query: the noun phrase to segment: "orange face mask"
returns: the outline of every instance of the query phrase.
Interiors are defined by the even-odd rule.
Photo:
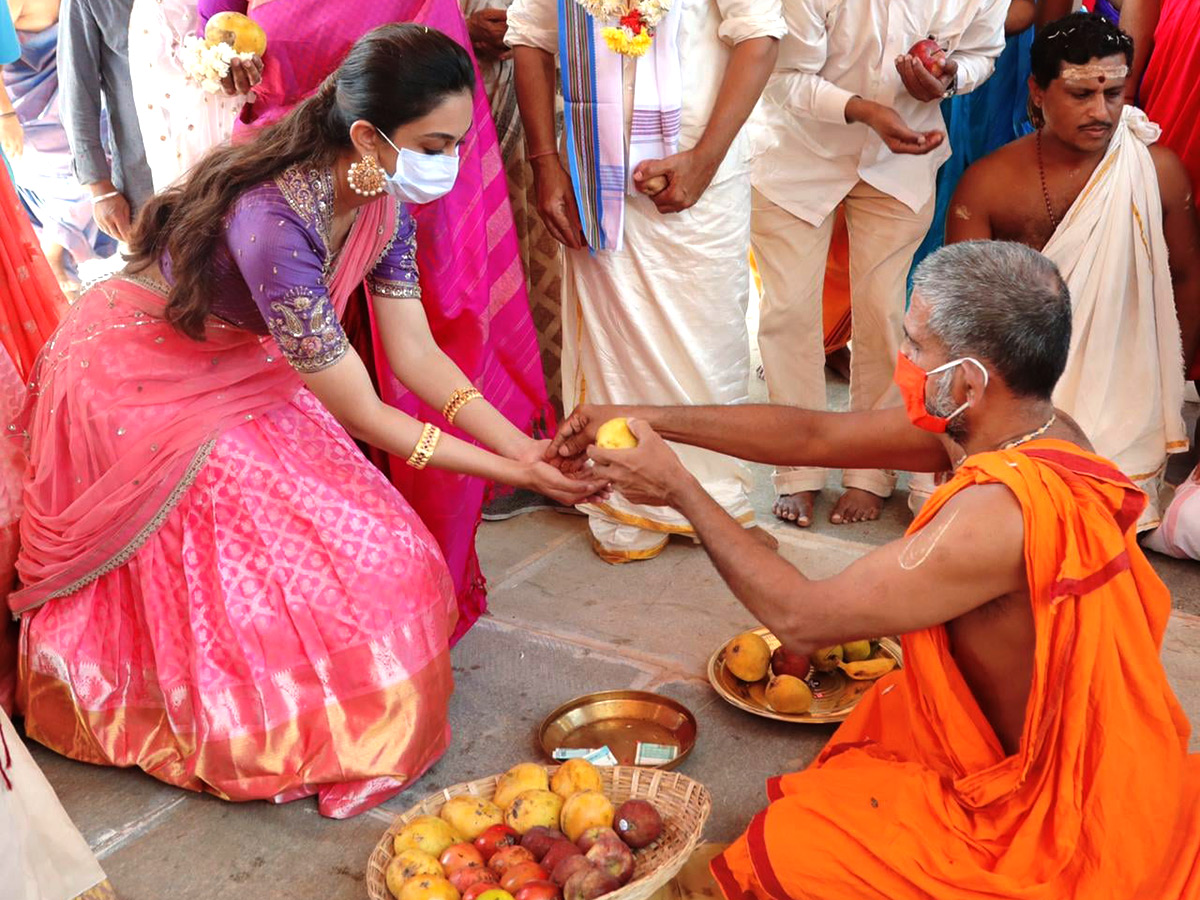
[[[989,378],[986,368],[974,358],[966,357],[951,361],[926,372],[902,353],[899,353],[893,381],[898,385],[909,420],[917,427],[933,433],[945,433],[950,421],[964,411],[970,405],[965,402],[947,416],[940,416],[930,413],[926,405],[926,384],[929,376],[943,372],[968,361],[978,367],[983,374],[985,389]]]

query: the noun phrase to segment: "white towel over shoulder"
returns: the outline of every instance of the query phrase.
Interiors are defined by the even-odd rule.
[[[1069,287],[1074,311],[1069,361],[1053,397],[1056,405],[1074,418],[1091,440],[1099,454],[1110,459],[1149,495],[1149,505],[1139,524],[1139,531],[1154,526],[1160,518],[1158,490],[1168,454],[1187,450],[1188,444],[1182,413],[1184,379],[1181,341],[1162,225],[1162,211],[1156,171],[1149,149],[1161,132],[1138,108],[1126,108],[1105,156],[1042,252],[1056,263]]]

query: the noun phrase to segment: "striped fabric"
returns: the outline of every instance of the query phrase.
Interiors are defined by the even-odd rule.
[[[567,158],[584,235],[591,251],[622,249],[625,195],[633,191],[632,174],[641,161],[662,158],[677,153],[681,122],[682,89],[677,42],[681,2],[677,2],[660,23],[650,53],[637,60],[634,103],[627,154],[623,57],[596,40],[598,30],[592,16],[575,0],[558,0],[559,22],[559,51],[564,102]]]

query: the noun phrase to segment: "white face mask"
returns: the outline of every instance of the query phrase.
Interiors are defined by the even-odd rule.
[[[376,130],[398,154],[395,172],[387,175],[385,189],[388,194],[405,203],[420,204],[428,203],[443,197],[453,189],[457,178],[459,161],[456,148],[454,156],[443,154],[427,154],[399,148],[381,131]]]

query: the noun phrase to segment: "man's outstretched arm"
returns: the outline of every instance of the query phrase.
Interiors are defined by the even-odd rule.
[[[597,428],[609,419],[622,416],[642,420],[666,440],[712,450],[749,461],[780,466],[821,466],[843,468],[877,468],[932,472],[948,470],[952,463],[940,438],[911,425],[903,408],[853,413],[834,413],[777,405],[750,405],[655,407],[582,405],[563,423],[547,454],[552,458],[579,458],[595,440]]]
[[[689,520],[721,575],[742,604],[792,651],[804,653],[849,640],[904,633],[947,622],[992,600],[1025,588],[1023,515],[1015,497],[1002,485],[970,487],[951,499],[921,532],[878,548],[832,578],[817,581],[809,579],[731,518],[686,470],[672,451],[643,421],[633,424],[641,445],[636,449],[619,451],[590,450],[596,474],[611,481],[631,502],[674,507]]]

